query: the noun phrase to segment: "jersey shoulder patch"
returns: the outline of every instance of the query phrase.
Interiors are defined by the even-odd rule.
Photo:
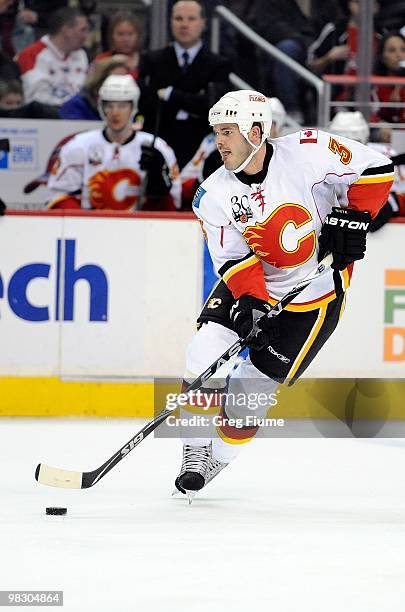
[[[309,129],[301,130],[299,134],[300,141],[299,139],[300,144],[305,144],[309,143],[316,144],[318,141],[318,130],[310,128]]]
[[[194,198],[192,204],[193,208],[194,208],[198,209],[200,205],[202,197],[203,197],[206,192],[206,190],[200,185],[197,190],[194,196]]]

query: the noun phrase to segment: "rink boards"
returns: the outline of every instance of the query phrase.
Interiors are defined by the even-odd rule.
[[[202,234],[192,215],[171,215],[167,218],[150,214],[140,214],[130,218],[125,215],[34,213],[10,213],[0,221],[0,332],[1,336],[0,369],[1,415],[69,414],[146,416],[151,414],[153,403],[152,378],[182,376],[185,347],[195,328],[195,320],[202,305],[204,271],[206,286],[210,276],[209,263],[204,263]],[[308,370],[309,378],[404,378],[405,352],[405,255],[403,250],[405,225],[390,224],[368,239],[367,261],[357,263],[345,313],[337,331]]]

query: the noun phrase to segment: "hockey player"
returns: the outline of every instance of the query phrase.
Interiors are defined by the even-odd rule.
[[[347,137],[362,143],[390,158],[394,165],[395,169],[395,175],[393,185],[387,201],[373,220],[370,228],[370,232],[377,231],[393,217],[398,216],[405,216],[405,175],[404,154],[399,154],[387,143],[369,141],[370,133],[369,127],[363,115],[360,111],[340,111],[334,117],[329,126],[330,131],[335,134]]]
[[[181,171],[180,175],[182,183],[182,208],[190,208],[195,193],[200,183],[219,167],[222,165],[221,157],[215,145],[215,136],[211,131],[202,141],[198,149],[193,157],[184,167]],[[286,113],[284,106],[277,97],[268,98],[271,107],[272,115],[271,138],[278,138],[285,123]]]
[[[200,222],[216,269],[221,278],[206,303],[198,320],[200,327],[187,349],[185,382],[189,383],[208,367],[240,337],[245,338],[255,327],[259,317],[261,331],[249,342],[250,354],[230,375],[225,397],[225,383],[207,381],[198,410],[218,408],[220,418],[215,420],[216,436],[183,436],[183,463],[175,484],[178,490],[191,495],[204,486],[235,457],[242,444],[253,438],[259,427],[252,422],[249,404],[251,394],[273,397],[279,383],[293,384],[303,373],[335,329],[343,310],[345,293],[350,281],[354,262],[364,258],[367,228],[387,198],[393,178],[393,164],[386,157],[356,142],[313,129],[308,129],[270,141],[271,109],[264,96],[258,92],[245,90],[227,93],[210,110],[209,117],[223,165],[203,182],[195,195],[193,208]],[[262,318],[269,308],[312,270],[328,251],[333,254],[333,267],[307,288],[274,319]],[[336,195],[337,188],[345,190],[347,206],[339,207]],[[258,420],[266,415],[269,404],[256,408],[254,415]],[[184,408],[184,414],[196,414],[195,402]],[[242,395],[245,399],[242,406],[239,399]]]
[[[139,89],[131,75],[110,75],[104,82],[99,93],[99,111],[106,123],[105,128],[78,134],[63,147],[52,168],[48,184],[53,196],[48,208],[78,208],[119,211],[148,210],[175,210],[180,207],[181,187],[177,165],[173,150],[161,139],[142,131],[135,131],[132,124],[139,98]]]

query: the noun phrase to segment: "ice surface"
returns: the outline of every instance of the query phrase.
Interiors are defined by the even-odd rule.
[[[322,439],[256,439],[189,507],[185,499],[170,496],[181,459],[179,441],[148,438],[92,489],[86,490],[61,490],[44,487],[34,481],[34,468],[39,461],[67,469],[90,470],[101,464],[142,426],[143,421],[117,420],[0,419],[0,590],[64,590],[64,611],[125,612],[148,611],[171,612],[238,612],[270,610],[276,612],[403,612],[405,604],[405,444],[404,440]],[[45,506],[68,506],[67,517],[45,516]]]

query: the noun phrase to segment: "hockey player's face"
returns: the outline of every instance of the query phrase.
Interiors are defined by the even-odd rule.
[[[215,126],[214,131],[216,138],[216,145],[226,169],[232,171],[236,169],[244,162],[251,152],[252,148],[247,142],[240,132],[237,124],[220,124]]]
[[[114,102],[104,102],[103,107],[106,118],[107,125],[112,131],[117,132],[124,130],[131,120],[131,116],[133,111],[133,107],[131,102],[123,101],[118,101]]]

